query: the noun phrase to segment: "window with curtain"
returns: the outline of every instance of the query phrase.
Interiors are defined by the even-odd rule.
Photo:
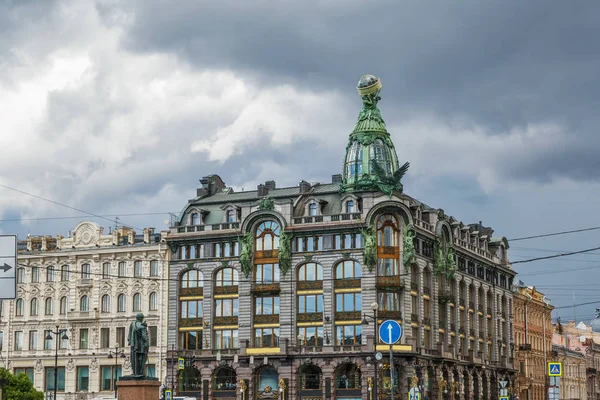
[[[84,312],[88,312],[89,310],[89,297],[85,295],[80,298],[80,311]]]
[[[107,263],[103,263],[102,268],[102,279],[109,279],[111,278],[110,273],[110,263],[106,262]]]
[[[18,268],[17,270],[16,279],[17,283],[24,283],[25,277],[25,269],[23,268]]]
[[[20,299],[20,298],[16,300],[15,305],[15,316],[23,316],[24,312],[24,303],[23,299]]]
[[[157,260],[154,260],[150,261],[150,276],[157,276],[159,275],[158,268],[159,264]]]
[[[68,281],[70,277],[69,271],[69,267],[68,265],[65,265],[61,266],[61,281],[66,282],[64,281]]]
[[[138,312],[141,311],[141,295],[140,293],[136,293],[133,297],[133,310],[134,312]]]
[[[81,278],[84,279],[90,279],[91,277],[91,269],[90,264],[86,263],[84,264],[82,264],[81,274]]]
[[[49,392],[54,390],[55,374],[54,376],[55,371],[54,367],[45,367],[45,390]],[[64,392],[65,388],[65,367],[57,367],[57,385],[56,387],[58,392]]]
[[[104,313],[109,313],[110,311],[110,296],[107,294],[106,294],[102,296],[101,301],[101,312]]]
[[[138,261],[140,260],[134,262],[134,277],[141,277],[143,272],[143,266],[142,261]]]
[[[46,272],[46,281],[49,282],[54,282],[55,278],[55,271],[53,266],[48,266]]]
[[[67,312],[67,297],[65,296],[60,299],[59,309],[60,308],[59,313],[60,311],[60,315],[65,315]]]
[[[53,313],[53,299],[49,297],[50,298],[46,298],[45,303],[45,315],[52,315]]]
[[[158,309],[158,297],[156,292],[152,292],[149,296],[149,310],[152,311],[157,311]]]
[[[118,277],[122,278],[125,277],[126,277],[126,262],[122,261],[118,263]]]
[[[30,305],[30,315],[33,316],[37,316],[38,314],[38,300],[39,299],[35,298],[31,300]]]
[[[40,279],[40,274],[39,267],[32,267],[32,280],[31,278],[32,283],[38,283]]]
[[[126,298],[125,294],[119,294],[118,297],[118,307],[117,311],[120,312],[125,312],[126,310]]]
[[[78,391],[82,391],[87,392],[89,388],[89,367],[85,366],[86,367],[77,367],[77,381],[76,390]]]

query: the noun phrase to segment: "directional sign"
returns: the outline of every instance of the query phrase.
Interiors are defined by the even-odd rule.
[[[16,235],[0,235],[0,300],[16,299],[16,277],[17,257],[17,253],[16,249],[17,245],[17,239]]]
[[[379,330],[379,334],[381,341],[388,345],[392,345],[400,340],[402,333],[402,329],[399,323],[394,320],[386,320],[380,325]]]
[[[183,358],[178,358],[178,369],[180,370],[184,370],[185,368],[185,359]]]
[[[164,395],[164,400],[170,400],[174,399],[172,397],[172,391],[170,390],[165,390]]]
[[[554,377],[558,376],[558,377],[562,376],[562,363],[560,362],[549,362],[548,365],[548,376],[550,377]]]

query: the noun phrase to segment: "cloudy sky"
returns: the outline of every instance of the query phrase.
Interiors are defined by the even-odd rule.
[[[159,0],[119,1],[0,0],[0,184],[100,215],[121,215],[121,221],[136,227],[153,226],[164,230],[168,212],[178,212],[195,192],[199,178],[216,172],[235,190],[255,188],[257,184],[274,178],[279,186],[296,185],[300,180],[327,181],[340,170],[348,134],[353,128],[361,103],[354,87],[365,72],[380,76],[384,85],[380,106],[401,160],[412,162],[404,186],[407,193],[467,223],[482,221],[499,235],[512,238],[600,225],[596,210],[600,202],[600,135],[596,132],[600,121],[600,53],[597,41],[600,31],[600,6],[594,2],[530,1],[361,1],[357,0],[297,1],[178,1],[176,7]],[[600,251],[515,266],[522,279],[546,292],[557,307],[577,303],[600,301],[593,282],[600,281]],[[0,233],[66,235],[83,214],[0,186]],[[599,230],[511,243],[512,261],[598,246]],[[575,308],[576,319],[591,319],[595,305]],[[554,315],[573,319],[573,308],[557,310]],[[94,219],[108,228],[110,221]]]

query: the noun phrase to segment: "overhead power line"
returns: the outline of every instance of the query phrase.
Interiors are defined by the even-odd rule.
[[[4,219],[0,219],[0,222],[8,222],[31,221],[59,220],[72,219],[79,219],[85,216],[63,216],[61,217],[51,217],[29,218],[22,218]],[[99,218],[112,217],[142,216],[159,215],[167,215],[175,212],[152,212],[150,213],[136,213],[114,214],[108,214],[100,215]]]
[[[517,238],[507,239],[511,242],[525,240],[540,238],[546,237],[563,235],[568,234],[583,232],[595,230],[599,230],[600,226],[595,226],[597,227],[586,228],[573,230],[556,232],[552,233],[542,234],[536,235]]]
[[[102,219],[109,221],[113,224],[115,221],[97,214],[93,213],[74,207],[65,204],[49,199],[33,194],[17,189],[1,184],[0,183],[0,187],[2,187],[19,193],[39,199],[57,205],[76,211]],[[142,230],[143,229],[129,225],[121,223],[122,226],[138,230]]]
[[[596,248],[587,249],[576,251],[571,252],[563,253],[547,256],[534,258],[525,260],[513,261],[512,264],[526,263],[543,260],[561,257],[577,254],[580,254],[589,252],[597,250],[600,250],[600,247],[594,247]]]

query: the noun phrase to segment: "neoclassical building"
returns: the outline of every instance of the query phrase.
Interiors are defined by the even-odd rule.
[[[203,399],[355,399],[388,398],[393,389],[397,398],[406,398],[409,388],[416,385],[428,398],[460,399],[499,398],[499,381],[507,381],[512,389],[515,374],[514,363],[512,268],[507,256],[508,240],[493,235],[493,230],[479,223],[466,224],[405,194],[401,182],[409,163],[401,165],[377,105],[382,82],[369,74],[361,79],[357,88],[364,104],[357,123],[349,138],[342,174],[334,175],[329,183],[311,184],[302,180],[298,186],[279,188],[273,180],[259,185],[255,191],[233,192],[217,174],[204,177],[195,197],[188,201],[166,238],[171,253],[169,298],[167,387],[173,387],[176,393]],[[392,347],[394,363],[390,363],[389,347],[379,340],[377,326],[389,318],[402,324],[403,338]]]
[[[16,373],[26,373],[37,389],[49,393],[54,392],[55,352],[58,351],[57,399],[109,398],[115,394],[114,378],[130,373],[129,349],[126,337],[129,325],[139,311],[143,313],[149,326],[150,346],[147,374],[159,377],[165,377],[166,321],[166,308],[160,306],[167,302],[168,252],[164,243],[160,243],[160,234],[154,233],[152,228],[144,229],[143,234],[136,234],[134,230],[125,228],[115,229],[107,236],[95,222],[83,222],[78,224],[67,238],[60,236],[29,237],[18,243],[17,298],[13,301],[3,301],[1,307],[0,337],[2,365]]]
[[[554,329],[551,318],[551,313],[554,308],[544,294],[540,292],[534,287],[528,287],[520,282],[514,285],[513,305],[514,311],[514,335],[517,354],[516,358],[518,373],[515,387],[520,399],[535,400],[543,400],[548,398],[547,363],[553,360],[552,344]]]

